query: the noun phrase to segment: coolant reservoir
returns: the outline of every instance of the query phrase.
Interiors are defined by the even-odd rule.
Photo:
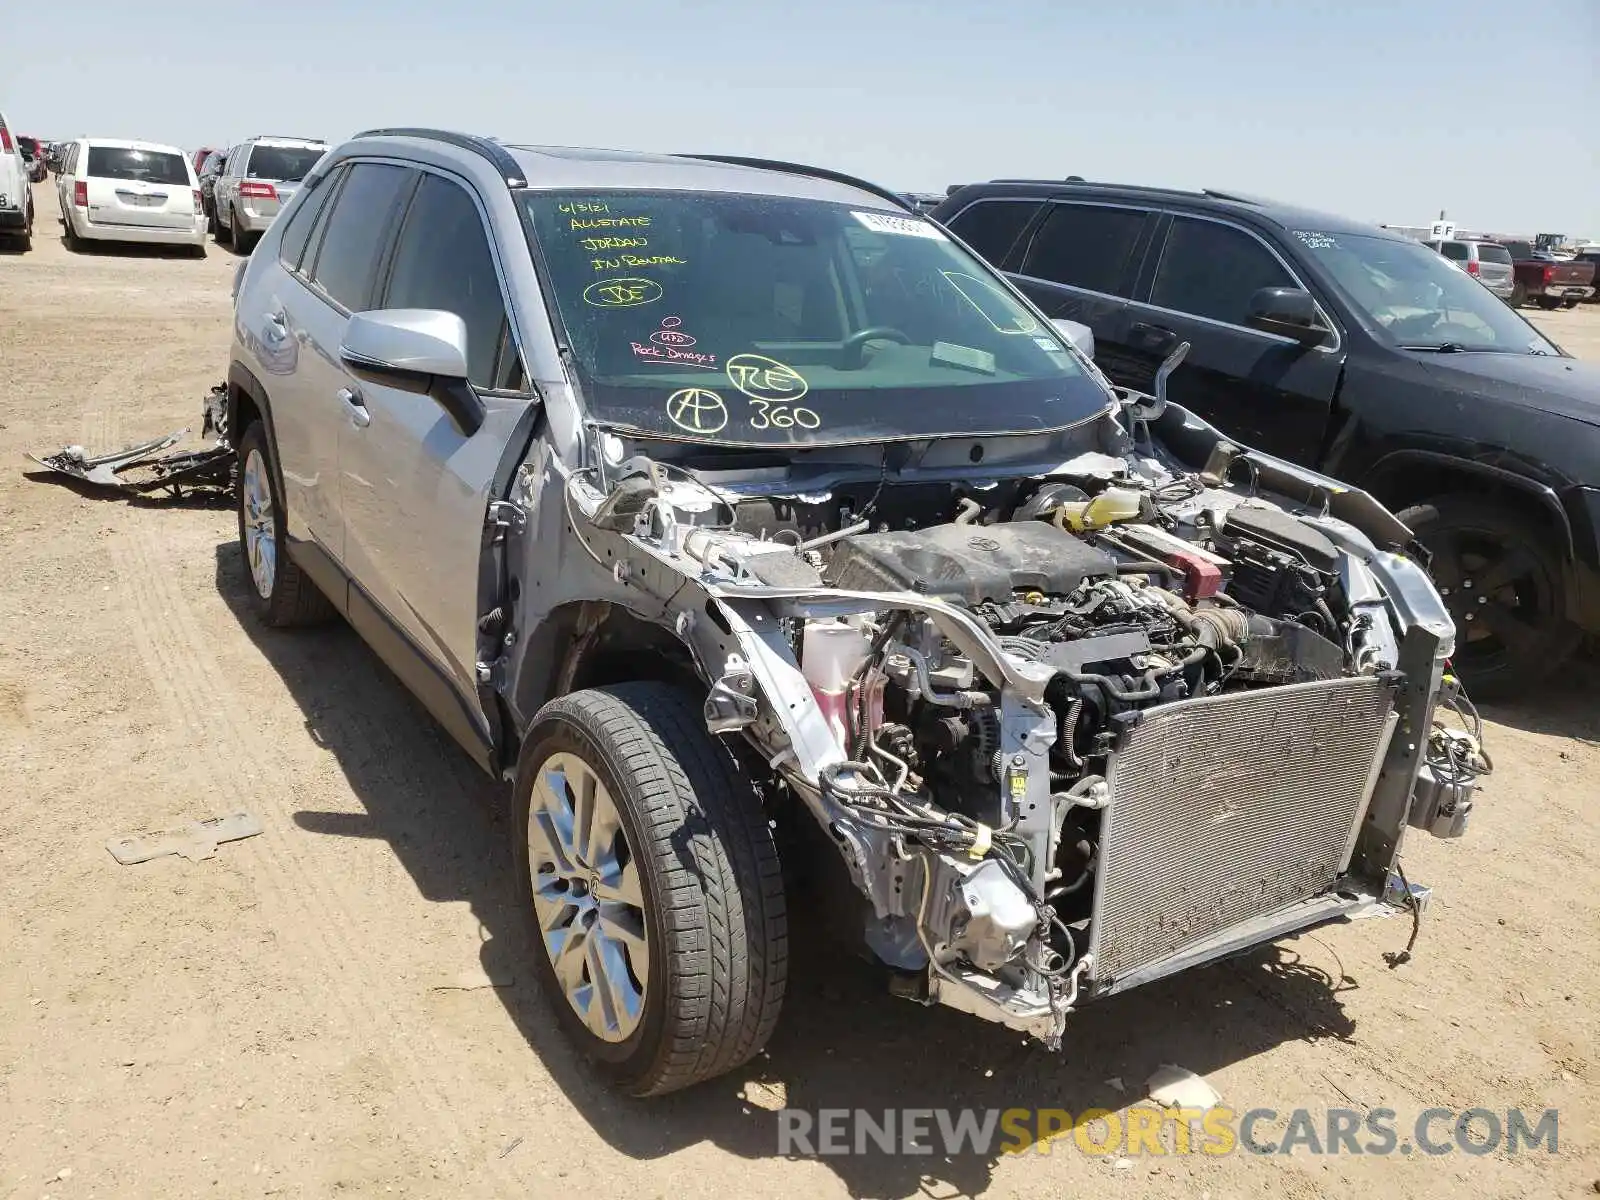
[[[1114,523],[1138,518],[1142,510],[1142,493],[1133,489],[1113,487],[1104,490],[1087,502],[1070,502],[1062,505],[1057,511],[1057,521],[1065,528],[1075,532],[1104,528]]]
[[[802,634],[801,669],[830,727],[843,746],[849,746],[850,729],[848,692],[851,683],[866,662],[870,651],[870,640],[864,631],[842,620],[808,620]]]

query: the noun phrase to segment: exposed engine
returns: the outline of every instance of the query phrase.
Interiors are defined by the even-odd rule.
[[[1354,871],[1368,900],[1382,895],[1397,839],[1358,840],[1385,761],[1396,762],[1400,804],[1416,789],[1427,805],[1384,817],[1454,837],[1464,825],[1481,760],[1473,736],[1455,734],[1414,768],[1388,756],[1402,705],[1428,719],[1449,629],[1420,569],[1323,512],[1299,511],[1197,474],[1092,452],[1044,477],[1005,480],[980,491],[949,483],[850,485],[783,499],[670,479],[654,464],[622,480],[595,514],[597,528],[628,530],[721,602],[721,620],[780,618],[782,652],[753,625],[725,627],[742,649],[711,639],[707,720],[714,732],[745,731],[835,841],[868,905],[867,944],[904,976],[906,994],[999,1019],[1054,1042],[1079,995],[1106,994],[1226,952],[1229,938],[1315,923],[1352,907]],[[1403,645],[1429,680],[1427,692],[1403,697]],[[772,651],[779,671],[798,669],[799,697],[754,666]],[[783,711],[753,699],[762,680]],[[697,613],[681,612],[679,631],[697,628]],[[805,727],[807,690],[820,725]]]

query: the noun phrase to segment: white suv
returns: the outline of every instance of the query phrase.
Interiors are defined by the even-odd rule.
[[[0,235],[20,238],[25,249],[30,247],[34,213],[29,177],[17,139],[10,129],[4,111],[0,109]]]
[[[179,148],[150,142],[81,137],[68,144],[56,185],[69,245],[75,248],[84,240],[96,240],[188,246],[203,257],[206,227],[198,182],[186,155]]]

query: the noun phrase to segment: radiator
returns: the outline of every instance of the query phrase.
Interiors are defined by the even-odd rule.
[[[1090,944],[1092,981],[1102,984],[1159,961],[1203,939],[1326,890],[1345,868],[1387,741],[1392,691],[1376,678],[1360,677],[1291,685],[1174,703],[1149,710],[1112,758],[1108,778],[1110,801],[1103,817]]]

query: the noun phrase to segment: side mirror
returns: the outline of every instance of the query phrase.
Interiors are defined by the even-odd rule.
[[[1055,318],[1050,321],[1058,332],[1082,352],[1089,360],[1093,361],[1095,352],[1095,343],[1093,331],[1089,326],[1063,318]]]
[[[452,312],[418,309],[396,309],[357,313],[350,318],[340,349],[340,360],[346,369],[362,381],[430,397],[442,408],[464,435],[471,436],[483,423],[485,407],[467,378],[467,332],[463,320]]]
[[[1328,339],[1329,330],[1319,323],[1319,316],[1315,300],[1309,293],[1299,288],[1283,287],[1269,287],[1258,290],[1251,298],[1248,325],[1261,331],[1291,338],[1307,346],[1322,344]]]

